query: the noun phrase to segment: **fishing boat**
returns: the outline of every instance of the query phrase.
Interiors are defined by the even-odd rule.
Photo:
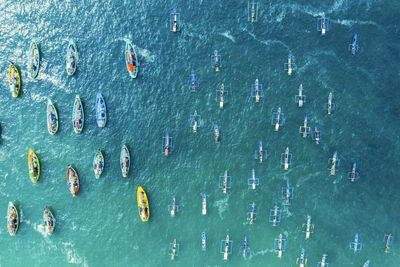
[[[173,146],[172,137],[170,137],[168,131],[164,137],[162,137],[162,153],[166,156],[167,156],[172,152]]]
[[[207,203],[206,205],[207,201],[206,194],[203,194],[202,199],[202,215],[206,215],[207,211]]]
[[[38,47],[35,41],[35,39],[32,39],[30,46],[28,60],[28,69],[30,74],[32,78],[36,78],[38,74],[40,65],[40,56]]]
[[[74,75],[74,74],[76,71],[78,59],[78,52],[77,47],[73,40],[71,39],[70,38],[69,43],[67,48],[66,57],[66,70],[68,75],[70,76]]]
[[[10,201],[8,205],[7,220],[7,228],[10,235],[10,236],[14,236],[16,233],[18,229],[19,225],[19,218],[18,211],[12,202]]]
[[[363,267],[369,267],[370,261],[371,260],[367,260],[363,265]]]
[[[36,155],[32,149],[29,149],[28,156],[28,160],[29,176],[32,182],[32,183],[36,183],[38,181],[40,173],[40,165],[38,157]]]
[[[99,179],[103,171],[104,167],[104,158],[102,153],[100,149],[98,149],[97,152],[94,157],[93,162],[93,168],[95,175],[96,179]]]
[[[135,50],[135,49],[130,40],[128,39],[126,40],[125,51],[125,56],[126,66],[130,76],[133,78],[137,78],[138,68],[137,56]]]
[[[219,143],[220,139],[220,135],[218,126],[216,123],[214,126],[214,138],[216,143]]]
[[[142,221],[145,222],[149,220],[150,215],[148,199],[146,194],[144,190],[140,185],[137,190],[137,199],[138,205],[139,215]]]
[[[206,236],[205,232],[202,232],[201,236],[202,242],[202,250],[205,251],[206,249]]]
[[[70,166],[72,165],[68,165],[67,174],[67,182],[69,190],[74,198],[75,197],[76,197],[79,190],[79,180],[77,172]]]
[[[48,207],[47,206],[44,208],[43,219],[44,217],[45,226],[45,230],[46,234],[50,234],[54,231],[55,223],[56,222],[55,217]]]
[[[19,72],[13,62],[9,61],[8,62],[10,63],[9,70],[9,85],[10,91],[12,95],[14,98],[18,97],[21,85],[21,81]]]
[[[73,126],[75,133],[81,133],[82,130],[84,125],[84,112],[82,103],[80,98],[79,95],[76,95],[73,108],[72,116]]]
[[[127,177],[129,172],[130,166],[130,154],[128,149],[126,145],[124,144],[121,150],[120,157],[120,163],[123,177]]]
[[[47,122],[48,132],[52,135],[54,135],[58,130],[58,116],[57,111],[49,97],[47,100]]]
[[[100,92],[99,94],[98,92],[96,99],[96,115],[97,125],[100,127],[105,127],[106,123],[106,105],[103,97]]]

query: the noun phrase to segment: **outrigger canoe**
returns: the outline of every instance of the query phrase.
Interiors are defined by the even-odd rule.
[[[14,98],[18,97],[21,85],[21,82],[20,75],[17,68],[16,67],[13,62],[9,61],[10,64],[9,69],[9,85],[10,91],[12,95]]]
[[[16,208],[12,202],[9,202],[7,216],[7,228],[10,235],[10,236],[14,236],[16,233],[18,229],[19,225],[19,217],[18,212]]]
[[[82,103],[80,98],[79,95],[76,95],[73,108],[72,116],[73,126],[75,133],[81,133],[82,130],[84,125],[84,112]]]
[[[121,151],[120,158],[120,163],[123,177],[127,177],[129,172],[130,166],[130,154],[128,149],[125,144],[124,144]]]
[[[46,234],[50,234],[54,231],[55,223],[56,222],[55,218],[53,214],[47,206],[44,208],[43,219],[44,217],[45,228]]]
[[[99,94],[98,92],[96,99],[96,113],[97,125],[100,127],[105,127],[106,123],[106,105],[103,97],[100,92]]]
[[[95,156],[94,155],[93,163],[93,167],[96,179],[99,179],[103,171],[104,167],[104,158],[102,153],[100,149],[98,149],[98,150]]]
[[[54,135],[58,130],[58,116],[57,111],[51,100],[48,97],[47,102],[47,122],[48,132],[52,135]]]
[[[40,56],[38,47],[35,41],[35,39],[32,39],[30,46],[28,60],[28,69],[30,74],[32,78],[36,78],[38,74],[40,66]]]
[[[149,205],[147,196],[145,192],[141,186],[139,186],[137,190],[137,198],[139,214],[142,221],[144,222],[148,221],[150,216]]]
[[[66,70],[68,75],[71,76],[76,72],[77,65],[78,59],[78,51],[76,45],[72,39],[70,39],[69,42],[67,49],[66,56]]]
[[[29,176],[32,182],[32,183],[36,183],[38,181],[40,173],[40,165],[38,157],[36,155],[32,149],[29,149],[28,156],[28,162],[29,172]]]
[[[126,66],[129,73],[132,78],[137,78],[138,68],[137,56],[134,47],[129,39],[127,39],[126,42],[125,50],[125,54]]]
[[[68,187],[73,197],[77,197],[76,196],[79,190],[79,180],[77,172],[70,166],[72,165],[68,165],[67,174],[67,181]]]

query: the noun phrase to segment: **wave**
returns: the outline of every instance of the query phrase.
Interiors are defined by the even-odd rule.
[[[230,34],[230,31],[227,31],[219,34],[229,39],[233,42],[236,42],[234,37]]]

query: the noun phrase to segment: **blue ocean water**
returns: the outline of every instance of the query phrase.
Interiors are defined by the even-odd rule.
[[[398,17],[400,6],[397,1],[260,1],[258,23],[247,22],[247,1],[11,1],[0,2],[0,33],[1,91],[0,206],[5,216],[8,202],[13,200],[20,212],[20,229],[15,237],[8,236],[5,218],[0,229],[0,266],[64,266],[73,264],[81,266],[154,266],[162,264],[185,266],[294,266],[304,247],[309,266],[316,266],[326,252],[330,266],[361,266],[369,258],[372,266],[397,266],[400,259],[398,249],[400,203],[398,115],[400,43]],[[38,42],[42,59],[38,79],[30,79],[27,69],[27,51],[32,37]],[[135,44],[140,64],[138,78],[131,80],[125,66],[124,49],[128,37]],[[65,53],[69,38],[74,38],[79,50],[78,72],[72,77],[67,76],[65,69]],[[13,60],[22,74],[22,87],[19,98],[12,99],[8,89],[8,60]],[[81,135],[73,133],[71,118],[75,94],[80,94],[85,110],[85,125]],[[51,98],[59,113],[60,127],[55,137],[46,133],[46,97]],[[136,189],[140,185],[146,190],[150,203],[150,221],[143,224],[137,214]],[[34,149],[41,162],[41,177],[37,184],[31,184],[28,174],[27,157],[29,148]],[[73,164],[79,174],[81,186],[77,197],[73,198],[67,189],[66,178],[67,164]],[[107,102],[107,126],[103,129],[97,127],[95,116],[95,99],[100,91]],[[310,138],[304,139],[297,132],[307,114],[311,128],[317,124],[321,132],[321,143],[317,146]],[[119,154],[124,142],[129,148],[134,162],[128,178],[123,178],[119,165]],[[45,236],[42,212],[45,205],[51,206],[57,220],[53,236]],[[101,179],[95,180],[91,160],[99,147],[105,157],[105,169]],[[280,106],[286,117],[286,124],[276,133],[270,122],[272,110]],[[219,252],[220,243],[228,233],[233,241],[233,252],[226,264]],[[174,139],[174,152],[167,158],[161,154],[161,139],[167,130]],[[316,19],[323,11],[330,19],[330,30],[324,38],[316,30]],[[290,206],[284,208],[280,190],[288,181],[294,186],[294,198]],[[251,85],[257,77],[264,86],[264,96],[258,104],[250,96]],[[225,196],[218,187],[218,178],[226,169],[232,178],[232,187]],[[282,260],[273,251],[274,240],[281,232],[288,241]],[[268,221],[269,210],[276,205],[283,209],[282,222],[274,228]],[[170,13],[176,6],[183,28],[176,34],[170,32]],[[220,110],[214,94],[222,82],[229,93],[224,109]],[[280,166],[280,156],[288,146],[293,156],[292,168],[285,172]],[[341,161],[336,176],[329,176],[328,160],[336,150]],[[260,139],[268,153],[268,159],[260,165],[253,157]],[[216,48],[222,56],[223,66],[217,74],[210,64],[210,56]],[[315,233],[307,241],[301,227],[310,214],[315,225]],[[167,248],[175,237],[180,245],[180,255],[171,263]],[[303,108],[298,108],[294,101],[300,82],[308,99]],[[202,117],[202,126],[193,134],[189,119],[195,109]],[[283,68],[289,52],[293,54],[297,68],[291,77]],[[191,94],[188,83],[193,68],[200,81],[200,90]],[[358,33],[360,51],[354,57],[347,49],[354,33]],[[361,177],[355,184],[348,181],[347,174],[355,160]],[[363,245],[363,250],[355,255],[348,247],[357,232]],[[254,167],[261,185],[254,192],[246,186]],[[173,219],[169,214],[167,207],[174,194],[181,209]],[[337,110],[328,116],[325,107],[329,92],[333,92]],[[383,237],[390,232],[395,237],[390,254],[385,255]],[[241,256],[240,245],[246,234],[251,250],[246,260]],[[253,201],[256,205],[257,220],[248,226],[246,218]],[[207,216],[201,216],[201,193],[208,195]],[[213,127],[216,122],[221,130],[221,144],[214,144]],[[207,251],[201,251],[201,234],[204,230],[207,235]]]

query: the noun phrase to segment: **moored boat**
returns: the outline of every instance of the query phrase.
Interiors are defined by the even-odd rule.
[[[57,111],[49,97],[47,100],[47,122],[48,132],[52,135],[54,135],[58,130],[58,116]]]
[[[67,182],[69,190],[74,198],[75,197],[76,197],[79,190],[79,180],[78,175],[74,168],[71,167],[71,165],[68,165],[67,174]]]
[[[72,115],[73,126],[75,133],[81,133],[82,130],[84,125],[84,112],[82,103],[80,98],[79,95],[76,95],[74,102],[73,110]]]
[[[19,227],[19,218],[18,211],[12,202],[10,201],[8,205],[7,218],[7,229],[10,235],[10,236],[14,236],[16,233]]]
[[[9,69],[9,88],[11,93],[14,98],[18,97],[21,85],[21,81],[19,72],[13,62],[9,61],[10,64]]]
[[[96,179],[99,179],[103,171],[104,167],[104,158],[102,153],[100,149],[98,149],[98,150],[95,156],[94,155],[93,163],[93,167]]]
[[[126,145],[124,144],[121,150],[120,159],[120,163],[123,177],[127,177],[129,172],[130,166],[130,154],[128,149]]]
[[[105,127],[106,123],[106,105],[103,97],[100,92],[99,94],[98,92],[96,99],[96,115],[97,125],[100,127]]]
[[[54,231],[55,223],[56,222],[55,217],[48,207],[47,206],[44,208],[43,219],[44,217],[45,229],[46,234],[50,234]]]
[[[140,185],[137,190],[137,198],[139,215],[142,221],[145,222],[149,220],[150,215],[148,199],[146,194],[144,190]]]
[[[40,173],[40,165],[38,157],[36,155],[32,149],[29,149],[28,156],[28,160],[29,176],[32,182],[32,183],[36,183],[38,181]]]
[[[66,59],[66,70],[68,75],[71,76],[76,72],[77,65],[78,59],[78,52],[77,47],[73,40],[71,39],[70,38],[69,43],[67,48]]]
[[[32,78],[36,78],[37,77],[40,65],[40,56],[38,47],[35,41],[35,39],[32,39],[29,50],[28,63],[28,69],[30,74]]]
[[[130,40],[128,39],[126,40],[125,51],[125,56],[126,66],[129,73],[132,78],[136,78],[137,77],[138,69],[137,55],[136,54],[135,49]]]

